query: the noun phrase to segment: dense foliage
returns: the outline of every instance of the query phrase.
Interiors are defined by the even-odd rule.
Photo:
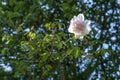
[[[102,80],[116,80],[120,79],[120,3],[116,0],[0,0],[0,58],[0,80],[88,80],[86,79],[93,80],[97,79]],[[91,20],[91,25],[92,31],[86,36],[85,36],[83,40],[79,40],[74,38],[74,34],[69,33],[67,29],[68,29],[70,22],[71,18],[79,13],[83,13],[85,16],[85,18]]]

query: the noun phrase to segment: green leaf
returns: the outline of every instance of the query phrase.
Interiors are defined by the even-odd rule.
[[[11,18],[19,17],[21,15],[17,12],[7,12],[8,16],[7,14],[8,18],[12,19]]]
[[[50,30],[51,28],[51,21],[50,23],[46,23],[45,26],[46,28]]]
[[[46,53],[44,53],[40,56],[42,57],[42,61],[46,61],[48,58],[48,54]]]
[[[23,31],[23,28],[22,28],[24,24],[23,22],[22,24],[20,24],[18,28],[15,30],[18,32]]]
[[[75,49],[74,57],[77,58],[80,56],[79,48]]]
[[[28,32],[30,33],[28,34],[30,38],[30,39],[34,39],[36,36],[36,34],[32,32]]]

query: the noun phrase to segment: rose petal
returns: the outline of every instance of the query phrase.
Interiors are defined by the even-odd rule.
[[[80,35],[76,35],[75,33],[75,39],[83,39],[84,36]]]
[[[86,32],[87,35],[91,30],[90,26],[87,26],[84,32]]]
[[[84,21],[84,15],[83,14],[79,14],[77,17],[82,21]]]
[[[79,35],[75,34],[75,38],[78,39],[80,39],[78,38],[82,35]]]
[[[71,22],[75,21],[76,20],[76,16],[74,16],[71,20]]]
[[[68,30],[70,33],[74,33],[74,32],[71,26],[68,28]]]
[[[86,26],[90,25],[91,21],[90,20],[86,20],[84,21],[86,25]]]
[[[82,40],[84,37],[85,36],[81,36],[78,38]]]

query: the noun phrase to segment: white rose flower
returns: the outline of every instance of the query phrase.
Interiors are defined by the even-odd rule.
[[[78,39],[83,39],[83,37],[91,31],[91,29],[89,25],[90,25],[90,21],[88,20],[84,20],[84,15],[82,14],[77,15],[79,16],[74,16],[71,20],[70,25],[68,29],[68,30],[70,33],[74,33],[75,34],[75,38]]]

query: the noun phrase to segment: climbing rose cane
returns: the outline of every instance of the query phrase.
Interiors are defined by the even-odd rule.
[[[83,37],[91,31],[91,29],[89,25],[90,25],[90,21],[88,20],[84,20],[84,15],[82,14],[77,15],[79,16],[74,16],[71,20],[70,25],[68,29],[68,30],[70,33],[74,33],[75,34],[75,38],[78,39],[83,39]]]

